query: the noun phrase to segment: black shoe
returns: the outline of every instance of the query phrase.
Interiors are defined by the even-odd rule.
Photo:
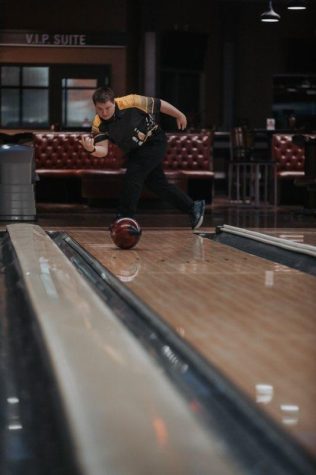
[[[205,209],[205,202],[206,201],[203,200],[199,201],[194,201],[193,207],[191,213],[191,220],[192,230],[196,230],[197,229],[202,225],[204,217]]]

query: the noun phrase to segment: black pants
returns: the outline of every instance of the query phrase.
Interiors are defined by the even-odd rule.
[[[174,185],[168,182],[163,170],[162,163],[166,150],[167,142],[165,134],[161,131],[142,146],[135,150],[129,153],[126,173],[124,177],[124,187],[119,206],[119,215],[133,217],[136,212],[139,199],[144,185],[153,192],[161,199],[171,204],[176,208],[189,214],[193,205],[192,199],[184,192]]]

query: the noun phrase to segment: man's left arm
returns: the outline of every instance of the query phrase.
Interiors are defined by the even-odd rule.
[[[138,108],[143,111],[150,114],[154,114],[160,112],[168,115],[175,118],[177,122],[178,129],[183,130],[187,127],[187,119],[185,115],[179,110],[171,104],[164,100],[160,99],[156,99],[152,97],[148,97],[135,94],[130,94],[130,95],[115,99],[120,109],[124,109],[130,107],[134,107]]]
[[[161,99],[160,102],[160,112],[161,112],[175,118],[177,122],[177,125],[178,129],[183,130],[187,127],[187,119],[185,115],[179,110],[171,104]]]

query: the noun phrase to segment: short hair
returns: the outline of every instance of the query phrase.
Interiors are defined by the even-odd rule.
[[[114,98],[115,96],[113,90],[109,87],[101,87],[97,89],[94,91],[92,98],[94,105],[96,105],[96,103],[105,103],[109,101],[114,102]]]

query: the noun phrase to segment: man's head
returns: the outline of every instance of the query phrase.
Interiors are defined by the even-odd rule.
[[[101,119],[109,120],[114,114],[115,110],[114,93],[112,89],[108,87],[99,87],[94,93],[92,97],[93,102],[95,106],[96,112]]]

